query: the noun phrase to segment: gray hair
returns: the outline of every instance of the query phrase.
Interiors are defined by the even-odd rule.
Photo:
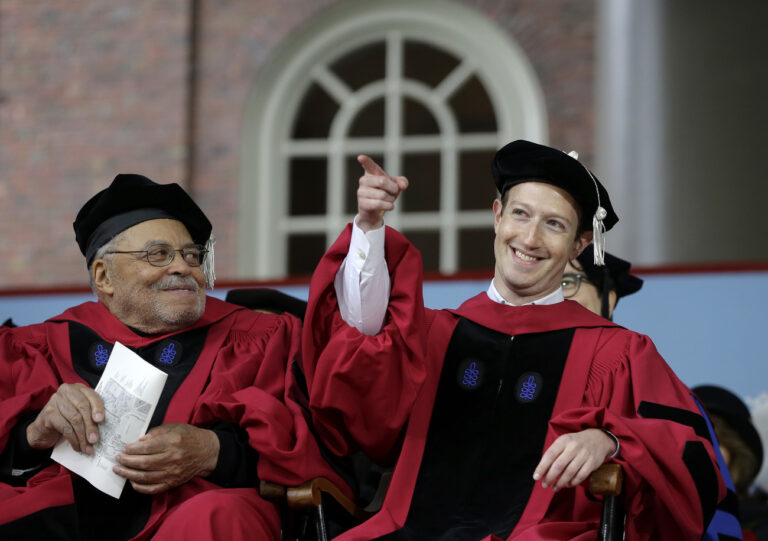
[[[95,295],[97,294],[95,286],[93,273],[92,270],[93,262],[98,259],[102,259],[110,263],[114,255],[107,253],[117,250],[118,245],[123,233],[121,232],[113,237],[96,251],[93,258],[88,266],[89,280],[92,291]]]

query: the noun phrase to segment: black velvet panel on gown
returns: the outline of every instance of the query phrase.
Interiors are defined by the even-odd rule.
[[[73,486],[77,516],[82,539],[129,539],[142,530],[149,516],[153,496],[137,493],[127,481],[119,500],[106,495],[78,476],[73,475]],[[168,374],[161,396],[148,428],[160,425],[171,399],[196,362],[203,348],[209,328],[205,327],[176,334],[154,342],[144,347],[131,349],[145,360]],[[79,375],[95,388],[102,373],[113,344],[105,341],[91,329],[77,323],[70,322],[70,348],[75,369]]]
[[[573,335],[572,329],[512,337],[486,328],[466,319],[461,319],[451,339],[442,371],[424,453],[407,519],[403,528],[379,539],[393,540],[474,540],[493,534],[505,539],[520,519],[533,487],[532,474],[541,457],[545,436]]]

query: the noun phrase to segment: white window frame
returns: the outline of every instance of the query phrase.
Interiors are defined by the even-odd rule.
[[[345,156],[362,153],[384,154],[384,168],[393,175],[399,173],[403,154],[420,151],[439,152],[441,163],[441,198],[438,212],[388,213],[386,223],[402,230],[440,230],[440,273],[455,273],[458,265],[458,234],[461,229],[491,227],[490,211],[460,211],[458,202],[458,153],[467,150],[493,150],[518,137],[547,143],[547,122],[543,96],[535,74],[519,46],[490,20],[466,6],[445,0],[410,0],[382,2],[348,2],[322,11],[303,28],[291,35],[261,71],[249,97],[244,117],[243,145],[241,151],[238,276],[261,279],[286,277],[288,235],[299,232],[324,232],[329,246],[353,216],[343,213]],[[325,216],[288,216],[288,161],[294,157],[327,156],[327,206]],[[496,132],[460,134],[448,99],[471,76],[477,76],[486,91],[496,114]],[[434,89],[419,81],[402,78],[402,48],[405,40],[423,41],[460,59],[458,66]],[[340,104],[327,139],[292,140],[291,131],[302,98],[312,83],[317,83]],[[360,47],[383,40],[387,46],[385,78],[353,90],[327,68],[334,61]],[[427,108],[438,123],[439,135],[401,136],[401,97],[409,97]],[[346,138],[355,117],[366,105],[379,98],[385,99],[385,132],[383,137]]]

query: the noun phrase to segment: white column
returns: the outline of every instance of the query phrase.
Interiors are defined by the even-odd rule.
[[[607,235],[606,250],[637,264],[661,264],[665,250],[664,230],[668,226],[665,206],[664,147],[664,125],[662,116],[663,64],[663,31],[659,0],[601,0],[598,4],[596,129],[596,172],[608,191],[621,222]]]

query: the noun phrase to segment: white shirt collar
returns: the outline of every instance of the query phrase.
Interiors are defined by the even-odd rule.
[[[535,300],[524,305],[532,304],[539,305],[546,305],[555,304],[564,301],[563,291],[561,287],[558,287],[555,291],[541,298]],[[487,292],[488,297],[495,302],[512,306],[516,306],[504,299],[497,290],[492,279]]]

